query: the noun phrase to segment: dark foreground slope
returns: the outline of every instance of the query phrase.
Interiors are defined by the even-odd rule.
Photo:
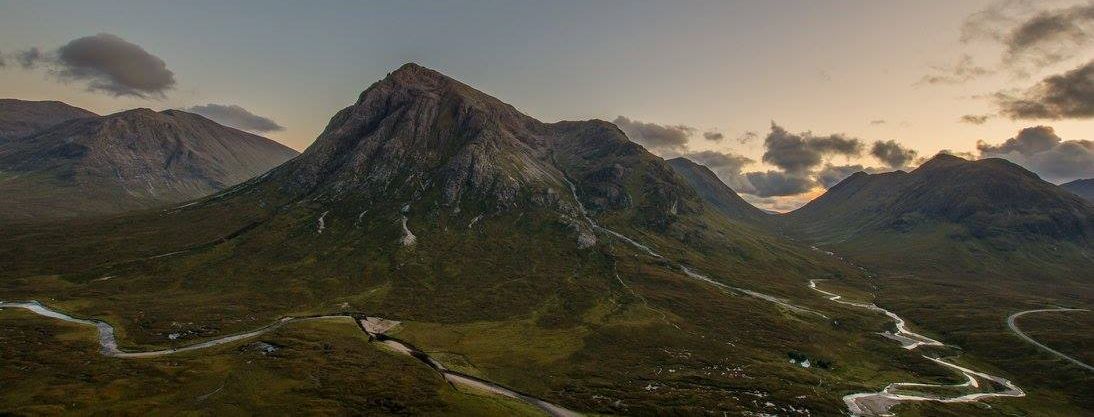
[[[124,347],[172,346],[254,328],[283,316],[352,311],[403,321],[393,332],[451,368],[584,412],[629,415],[712,415],[756,413],[795,415],[841,415],[843,394],[878,389],[895,380],[963,382],[959,376],[876,334],[889,327],[885,317],[832,303],[806,287],[811,277],[861,282],[861,274],[838,261],[752,228],[740,227],[707,204],[667,163],[630,141],[614,125],[601,121],[542,123],[485,94],[431,70],[410,63],[365,90],[355,104],[337,113],[315,143],[298,157],[258,177],[214,195],[166,209],[107,219],[79,219],[59,224],[14,226],[0,237],[0,299],[43,299],[76,315],[103,318],[116,325]],[[275,382],[332,392],[329,381],[350,380],[337,373],[384,372],[346,362],[327,367],[345,348],[287,341],[287,348],[321,364],[324,371],[311,375],[306,365],[285,365]],[[389,404],[324,402],[342,414],[399,415]],[[368,376],[375,389],[403,390],[404,386]],[[1037,409],[1036,403],[998,403],[1008,411]],[[805,356],[824,366],[803,367],[788,360]],[[916,410],[947,410],[943,404],[915,404]],[[233,373],[244,371],[242,362],[222,365]],[[246,383],[229,379],[224,390],[238,389]]]
[[[0,99],[0,146],[7,142],[28,136],[33,133],[69,120],[81,118],[98,117],[95,113],[57,101],[29,101],[14,99]]]
[[[0,204],[0,221],[36,221],[85,215],[109,214],[158,206],[208,195],[262,173],[296,155],[295,151],[268,139],[223,126],[197,115],[175,110],[156,112],[146,109],[137,109],[101,117],[88,117],[69,120],[0,147],[0,191],[5,197]]]
[[[1005,317],[1020,311],[1057,306],[1092,308],[1094,301],[1094,208],[1088,203],[1012,163],[999,159],[971,161],[940,154],[914,171],[870,175],[861,172],[851,176],[814,201],[782,218],[786,232],[856,262],[878,274],[879,299],[897,312],[938,332],[945,338],[1013,372],[1024,373],[1016,382],[1063,390],[1087,408],[1094,406],[1094,397],[1080,387],[1090,385],[1094,378],[1085,370],[1043,354],[1007,330]],[[1078,335],[1073,328],[1055,329],[1060,338]]]

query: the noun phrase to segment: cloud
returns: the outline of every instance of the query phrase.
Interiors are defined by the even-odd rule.
[[[771,130],[765,139],[765,151],[762,158],[763,162],[768,163],[798,176],[802,176],[813,168],[819,166],[825,156],[834,155],[856,156],[860,155],[864,146],[861,140],[840,134],[836,134],[825,136],[815,136],[809,132],[793,134],[773,122],[771,126]]]
[[[758,138],[759,134],[754,131],[746,131],[736,138],[736,141],[740,144],[746,144]]]
[[[245,109],[237,105],[230,105],[214,104],[210,104],[195,106],[183,109],[183,110],[203,116],[221,124],[238,129],[253,132],[268,132],[284,130],[284,128],[271,119],[262,116],[256,115]]]
[[[818,188],[806,193],[790,196],[783,196],[761,197],[747,194],[741,195],[745,200],[756,207],[766,210],[781,213],[788,212],[799,208],[818,196],[821,192]]]
[[[1094,1],[1086,4],[1058,9],[1042,11],[1022,22],[1008,33],[1003,40],[1007,49],[1005,58],[1009,61],[1024,61],[1029,60],[1038,65],[1047,65],[1063,61],[1074,56],[1094,39]]]
[[[904,148],[893,140],[886,141],[876,141],[873,145],[870,152],[873,156],[884,163],[891,168],[898,169],[906,167],[910,161],[914,161],[917,154],[915,150]]]
[[[835,166],[828,164],[816,174],[817,181],[826,188],[829,188],[837,184],[848,177],[857,172],[865,172],[868,168],[858,164],[854,165],[845,165]]]
[[[755,190],[753,186],[742,173],[743,167],[756,162],[750,158],[736,154],[713,151],[709,151],[694,152],[683,155],[689,159],[710,169],[727,185],[736,192],[743,193],[753,193]]]
[[[0,52],[0,68],[2,68],[6,66],[6,60],[1,50]]]
[[[971,56],[967,54],[963,54],[954,65],[946,66],[931,66],[933,73],[925,75],[915,84],[958,84],[970,81],[974,79],[993,74],[994,71],[984,67],[975,64]]]
[[[112,34],[101,33],[96,35],[79,38],[71,41],[52,52],[44,52],[36,47],[26,49],[16,54],[15,58],[24,69],[31,69],[41,66],[62,81],[74,81],[85,82],[89,91],[103,92],[116,96],[132,96],[144,98],[162,98],[176,83],[173,72],[168,69],[164,61],[141,47]]]
[[[778,171],[769,170],[765,172],[750,172],[745,174],[748,181],[753,187],[753,191],[748,193],[761,197],[784,196],[795,195],[805,193],[814,187],[815,182],[808,176]]]
[[[965,159],[969,160],[973,160],[977,159],[975,155],[971,152],[960,151],[956,151],[948,149],[942,149],[936,154],[944,154],[956,156]],[[921,164],[927,160],[927,158],[922,158],[916,163]]]
[[[979,12],[968,17],[962,27],[961,41],[966,43],[983,40],[999,44],[1004,48],[1001,66],[1021,76],[1028,76],[1027,69],[1035,69],[1087,55],[1087,47],[1094,43],[1094,2],[1070,2],[1062,7],[1047,1],[1005,0],[995,2]]]
[[[994,116],[989,114],[977,115],[967,114],[969,115],[964,115],[958,120],[963,123],[978,125],[981,125],[985,123]]]
[[[168,70],[163,60],[149,53],[139,46],[114,35],[103,33],[76,39],[57,49],[57,62],[60,66],[59,76],[66,79],[86,81],[90,90],[101,91],[117,96],[135,96],[145,98],[152,96],[164,96],[165,92],[173,88],[176,82],[172,71]]]
[[[1064,140],[1055,133],[1054,129],[1048,126],[1036,126],[1023,129],[1014,137],[1008,139],[999,145],[991,145],[979,140],[977,146],[981,158],[994,157],[1004,158],[1031,170],[1050,182],[1061,182],[1076,179],[1094,177],[1094,142],[1087,140]]]
[[[690,137],[698,130],[692,127],[683,125],[664,125],[633,120],[623,116],[618,116],[613,122],[632,140],[651,149],[670,150],[679,150],[685,148]]]
[[[876,120],[872,120],[868,123],[871,125],[883,125],[887,123],[887,121],[886,120],[878,119]]]
[[[16,54],[16,59],[22,68],[29,69],[36,67],[41,62],[46,61],[46,58],[42,52],[37,47],[33,47],[21,51]]]
[[[1018,96],[1002,92],[996,93],[994,98],[1002,114],[1012,119],[1062,119],[1066,118],[1083,119],[1094,117],[1094,59],[1081,66],[1065,73],[1048,77]]]
[[[703,135],[704,139],[717,142],[724,139],[724,134],[714,131],[710,131],[708,132],[704,132]]]

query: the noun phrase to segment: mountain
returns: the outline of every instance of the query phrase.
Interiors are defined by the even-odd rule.
[[[1090,202],[1094,202],[1094,179],[1079,179],[1060,185],[1061,188],[1081,197]]]
[[[136,109],[100,117],[84,117],[66,121],[0,147],[0,192],[6,197],[0,205],[0,218],[20,221],[113,213],[151,207],[200,197],[239,183],[264,172],[295,156],[296,152],[271,140],[223,126],[197,115],[176,110],[157,112],[146,109]]]
[[[28,101],[13,99],[0,99],[0,146],[5,142],[27,136],[35,132],[69,120],[81,118],[98,117],[95,113],[57,101]]]
[[[850,240],[865,232],[908,232],[941,224],[958,226],[953,238],[966,237],[991,240],[1004,246],[1007,241],[1064,241],[1086,246],[1094,240],[1094,210],[1081,199],[1056,187],[1021,167],[1005,160],[992,158],[972,161],[941,153],[910,173],[899,171],[873,175],[860,172],[850,176],[813,201],[786,216],[788,221],[806,234],[822,240]]]
[[[893,366],[889,353],[863,352],[855,348],[884,326],[885,317],[867,312],[825,310],[835,305],[807,287],[809,278],[862,278],[855,268],[758,228],[742,226],[714,208],[667,163],[630,140],[614,124],[596,120],[543,123],[474,88],[429,69],[409,63],[364,90],[354,104],[336,113],[314,143],[297,157],[261,175],[217,193],[162,210],[57,223],[13,225],[0,234],[0,299],[53,299],[81,317],[108,317],[123,337],[120,345],[152,348],[247,331],[285,316],[351,312],[402,322],[391,335],[415,345],[451,369],[583,412],[632,415],[693,415],[754,412],[807,407],[816,415],[838,415],[845,407],[839,399],[848,391],[869,386],[863,366]],[[787,365],[788,351],[838,362],[842,376],[833,381],[828,370]],[[363,402],[340,414],[380,414],[383,403]],[[324,353],[318,344],[286,347],[297,358]],[[359,364],[345,364],[346,372],[360,372]],[[312,386],[302,369],[300,385]]]
[[[967,160],[941,153],[909,173],[900,171],[880,174],[857,173],[829,189],[826,193],[796,211],[778,217],[784,233],[864,268],[872,275],[868,287],[874,289],[874,302],[961,347],[963,351],[1003,370],[1028,387],[1053,387],[1085,409],[1090,409],[1091,399],[1080,389],[1061,388],[1071,384],[1086,385],[1090,380],[1089,371],[1062,361],[1046,363],[1034,347],[1015,344],[1014,334],[1006,329],[1005,319],[1016,312],[1059,306],[1090,309],[1094,302],[1094,206],[1017,165],[1002,159]],[[1074,322],[1062,321],[1043,332],[1075,340]],[[1029,415],[1053,415],[1055,410],[1025,413]]]
[[[702,199],[716,209],[730,218],[744,223],[761,224],[767,223],[770,219],[768,214],[745,201],[716,176],[709,168],[682,157],[678,157],[667,161],[672,168],[696,190]]]

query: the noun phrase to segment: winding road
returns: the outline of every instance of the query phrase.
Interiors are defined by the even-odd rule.
[[[937,364],[953,370],[965,377],[966,382],[952,385],[900,382],[889,383],[882,391],[850,394],[843,398],[849,412],[856,416],[891,416],[890,408],[902,402],[927,401],[946,403],[968,403],[996,397],[1022,397],[1026,395],[1022,389],[1007,379],[966,368],[946,361],[942,359],[923,355],[923,357]],[[894,320],[896,332],[886,332],[881,334],[900,343],[906,349],[911,350],[924,346],[945,346],[941,342],[909,330],[904,320],[895,314],[874,304],[861,303],[842,300],[842,296],[816,287],[819,280],[809,280],[809,288],[825,295],[830,300],[837,303],[882,313]],[[925,390],[957,391],[954,395],[928,394]],[[990,392],[979,391],[986,388],[994,390]],[[988,380],[991,384],[980,384]],[[995,389],[996,385],[1002,389]]]
[[[77,318],[50,308],[36,301],[24,302],[8,302],[0,301],[0,308],[21,308],[42,316],[74,323],[96,327],[98,331],[98,339],[101,354],[108,357],[127,358],[145,358],[166,356],[179,353],[199,350],[256,337],[277,329],[289,323],[316,320],[351,318],[370,338],[390,348],[396,352],[419,360],[438,372],[449,383],[487,391],[492,393],[526,402],[553,417],[579,417],[581,414],[532,396],[519,392],[480,378],[449,370],[427,354],[406,342],[384,335],[382,330],[376,330],[372,324],[377,318],[348,313],[295,317],[284,317],[272,323],[254,330],[210,340],[177,348],[135,352],[122,350],[118,347],[114,327],[102,320]]]
[[[1063,308],[1052,308],[1048,309],[1037,309],[1018,312],[1011,315],[1005,320],[1010,330],[1025,341],[1039,348],[1044,351],[1070,362],[1089,371],[1094,371],[1094,367],[1079,360],[1049,347],[1035,340],[1020,330],[1016,323],[1017,318],[1031,313],[1054,312],[1083,311],[1089,312],[1091,310],[1085,309]]]

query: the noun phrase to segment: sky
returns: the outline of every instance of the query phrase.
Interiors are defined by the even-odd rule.
[[[711,167],[724,181],[756,205],[776,211],[793,210],[854,171],[908,170],[942,150],[969,158],[996,156],[1011,159],[1055,183],[1094,175],[1094,0],[848,1],[711,2],[577,1],[531,2],[475,1],[422,2],[18,1],[0,0],[0,97],[62,101],[103,114],[139,107],[185,109],[303,150],[315,139],[335,112],[352,103],[364,89],[404,63],[415,62],[474,86],[545,122],[598,118],[616,122],[630,137],[662,157],[686,156]]]

